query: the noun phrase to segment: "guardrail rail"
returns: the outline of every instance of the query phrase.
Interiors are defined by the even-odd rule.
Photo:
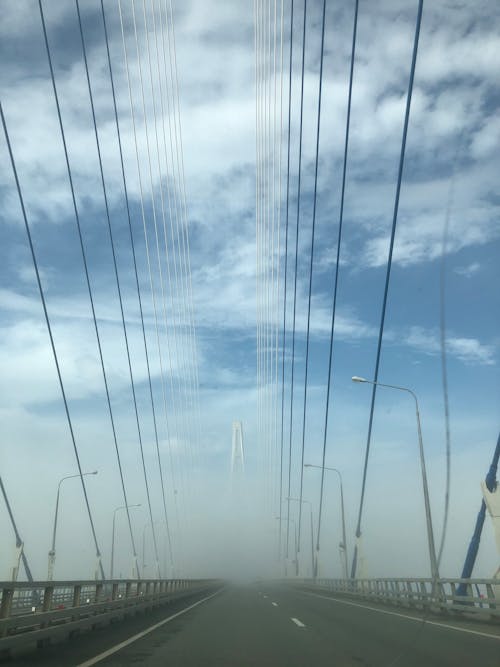
[[[435,581],[430,578],[420,578],[414,579],[404,578],[342,579],[297,579],[285,579],[286,583],[314,589],[318,589],[341,595],[417,610],[430,611],[437,613],[464,615],[480,618],[482,620],[494,620],[500,622],[500,579],[453,579],[441,578]],[[466,584],[466,595],[459,595],[457,591],[460,584]]]
[[[222,582],[215,580],[176,579],[172,580],[134,580],[38,582],[0,582],[0,655],[8,655],[11,649],[33,643],[41,647],[52,639],[65,637],[128,615],[170,603],[180,598],[216,589]]]

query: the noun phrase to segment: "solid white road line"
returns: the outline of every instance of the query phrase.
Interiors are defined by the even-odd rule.
[[[399,617],[408,620],[416,622],[424,622],[424,618],[420,617],[416,617],[401,613],[375,608],[367,605],[343,600],[329,596],[322,595],[310,592],[302,591],[302,593],[350,606],[358,607],[380,613]],[[491,634],[475,630],[426,619],[424,623],[431,625],[460,632],[476,635],[500,641],[500,635]]]
[[[293,622],[299,627],[305,627],[305,623],[304,625],[299,619],[292,617],[291,618],[292,622]]]
[[[279,605],[275,602],[272,602],[272,605],[276,607]]]
[[[172,620],[199,605],[207,601],[220,593],[224,589],[219,589],[218,591],[198,601],[182,610],[159,622],[139,633],[122,642],[94,657],[78,665],[77,667],[90,667],[101,661],[148,634]]]

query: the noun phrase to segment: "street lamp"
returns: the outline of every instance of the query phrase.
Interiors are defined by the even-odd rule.
[[[114,568],[114,559],[115,537],[115,524],[116,514],[119,510],[126,509],[141,507],[141,504],[134,504],[126,506],[127,505],[117,507],[114,511],[113,515],[112,530],[112,541],[111,556],[110,579],[113,580]]]
[[[418,401],[416,395],[411,389],[404,387],[376,382],[357,376],[353,376],[351,381],[359,383],[367,383],[373,385],[400,390],[411,394],[415,402],[416,415],[418,435],[421,470],[426,518],[428,544],[432,579],[433,579],[434,588],[439,578],[433,531],[429,495],[424,453]]]
[[[142,576],[145,576],[146,563],[145,562],[146,534],[147,528],[159,525],[166,525],[167,529],[167,539],[168,537],[168,523],[164,520],[154,522],[153,525],[150,521],[145,524],[143,528],[142,539]],[[171,576],[173,577],[174,566],[173,561],[172,552],[170,548],[171,564]],[[166,547],[164,552],[165,574],[167,571],[167,560]],[[159,564],[157,561],[157,568],[159,571]]]
[[[347,547],[346,532],[345,513],[342,475],[338,469],[330,467],[314,465],[315,464],[304,464],[304,467],[322,469],[335,472],[339,476],[341,508],[342,530],[342,542],[339,546],[343,553],[345,578],[348,579],[348,560]]]
[[[297,533],[297,528],[295,520],[294,520],[290,518],[288,520],[294,525],[295,545],[295,569],[296,575],[297,577],[299,573],[298,558],[298,554]],[[282,520],[281,517],[276,517],[275,516],[276,520],[280,521],[280,531],[281,529],[281,524]],[[288,559],[288,554],[287,557]]]
[[[286,500],[301,502],[304,504],[308,504],[310,508],[310,520],[311,542],[311,575],[314,579],[314,570],[315,572],[314,563],[314,548],[313,525],[313,520],[312,503],[304,499],[301,500],[296,498],[288,497],[287,496]],[[298,545],[298,551],[300,551],[300,542]]]
[[[91,475],[97,475],[99,471],[95,470],[95,471],[66,476],[60,479],[58,486],[53,527],[52,542],[51,548],[48,554],[48,580],[52,582],[55,563],[56,549],[55,551],[57,522],[58,516],[60,493],[61,484],[64,480]]]

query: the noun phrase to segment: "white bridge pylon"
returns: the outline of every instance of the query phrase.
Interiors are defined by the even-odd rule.
[[[231,465],[231,479],[233,482],[235,478],[244,474],[244,455],[243,440],[242,421],[233,421],[232,426],[232,442]]]

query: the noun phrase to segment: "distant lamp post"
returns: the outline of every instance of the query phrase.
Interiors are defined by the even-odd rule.
[[[311,544],[311,575],[314,579],[314,572],[315,568],[314,563],[314,542],[313,519],[312,504],[310,501],[303,499],[300,501],[300,499],[291,497],[285,499],[288,500],[297,502],[302,502],[304,504],[308,504],[310,508],[310,522]],[[300,551],[300,544],[298,544],[298,551]]]
[[[117,512],[123,509],[137,508],[142,506],[140,504],[135,504],[131,505],[125,506],[120,506],[115,509],[113,514],[112,531],[112,541],[111,556],[110,579],[113,580],[114,570],[114,561],[115,539],[115,524],[116,516]]]
[[[146,543],[146,532],[149,527],[153,528],[153,526],[166,525],[168,531],[168,523],[164,520],[160,520],[152,523],[150,521],[144,524],[142,535],[142,575],[145,579],[145,572],[147,565],[145,561]],[[168,571],[166,549],[165,550],[164,560],[165,570],[165,574]],[[173,577],[174,566],[173,565],[173,559],[170,566],[171,572],[171,576]],[[157,569],[159,569],[159,564],[157,561]]]
[[[297,577],[299,573],[298,553],[297,532],[297,528],[295,520],[291,519],[287,519],[294,525],[295,547],[295,573]],[[281,529],[281,522],[284,520],[280,517],[276,517],[276,520],[280,521],[280,531]]]
[[[346,580],[348,577],[348,564],[347,543],[346,534],[345,511],[344,502],[343,485],[343,481],[341,473],[337,468],[327,467],[325,465],[324,470],[333,471],[338,475],[340,486],[341,513],[342,527],[342,541],[339,545],[339,549],[343,554],[344,572]],[[323,466],[321,466],[310,464],[304,464],[304,467],[309,468],[323,469]]]
[[[367,383],[373,385],[399,390],[411,394],[415,402],[416,415],[419,445],[419,449],[422,479],[426,519],[428,546],[430,559],[431,575],[435,587],[439,577],[433,531],[427,478],[420,417],[419,407],[416,394],[411,389],[404,387],[376,382],[357,376],[353,376],[351,381],[359,383]]]
[[[68,479],[76,478],[80,478],[81,476],[96,475],[99,473],[96,469],[95,471],[72,475],[65,476],[59,480],[57,493],[53,527],[52,542],[51,548],[48,555],[48,580],[53,581],[53,576],[55,563],[56,551],[55,544],[56,546],[56,534],[60,495],[60,490],[62,482]]]

